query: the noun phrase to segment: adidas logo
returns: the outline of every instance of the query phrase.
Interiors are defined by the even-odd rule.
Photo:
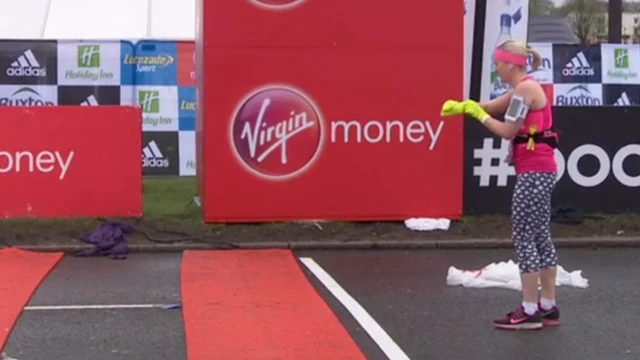
[[[79,104],[82,106],[98,106],[99,104],[97,100],[94,95],[91,95],[88,97],[84,101]]]
[[[595,72],[588,61],[583,52],[581,51],[576,55],[566,64],[564,69],[562,71],[563,76],[594,76]]]
[[[169,167],[169,160],[165,158],[154,140],[152,140],[147,146],[143,148],[142,153],[142,166],[146,168],[148,167],[153,168],[165,168]]]
[[[631,106],[632,104],[626,92],[623,92],[613,105],[616,106]]]
[[[14,61],[10,65],[10,66],[6,71],[7,75],[13,77],[23,77],[27,76],[32,77],[46,77],[46,69],[42,67],[36,58],[31,49],[28,49]]]

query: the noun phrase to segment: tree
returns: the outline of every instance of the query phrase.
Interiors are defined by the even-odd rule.
[[[552,0],[530,0],[529,9],[530,15],[535,16],[550,16],[556,9],[554,4]]]
[[[623,12],[633,12],[635,13],[640,12],[640,3],[636,2],[627,1],[623,1]]]
[[[601,36],[606,35],[606,19],[608,8],[608,2],[600,0],[565,0],[563,5],[556,9],[557,15],[566,16],[575,34],[581,43],[588,43],[592,40],[598,41]]]

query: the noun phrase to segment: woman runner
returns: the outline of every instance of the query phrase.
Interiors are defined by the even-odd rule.
[[[460,102],[449,100],[443,105],[442,116],[465,114],[476,119],[494,134],[512,142],[511,152],[507,160],[514,165],[517,178],[513,193],[511,215],[513,240],[522,282],[522,302],[515,310],[508,313],[505,318],[494,320],[494,326],[503,329],[539,329],[545,326],[559,325],[559,310],[556,304],[556,275],[557,255],[550,233],[551,197],[556,181],[557,166],[553,150],[557,145],[557,135],[553,131],[553,117],[550,103],[539,83],[526,73],[527,56],[532,55],[533,60],[531,66],[535,71],[541,64],[542,58],[537,51],[516,40],[507,40],[496,49],[494,55],[496,71],[501,80],[511,85],[512,90],[491,101],[478,103],[472,100]],[[541,298],[538,303],[538,287],[541,283]],[[494,119],[500,114],[504,114],[504,121]]]

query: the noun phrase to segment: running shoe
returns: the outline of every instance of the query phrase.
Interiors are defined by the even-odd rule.
[[[513,330],[537,330],[543,327],[542,319],[540,310],[537,310],[535,314],[529,315],[525,312],[523,306],[519,306],[516,310],[508,313],[505,318],[494,320],[494,326],[500,329]]]
[[[556,306],[548,310],[544,310],[540,305],[539,307],[539,311],[541,314],[542,322],[544,326],[559,326],[560,313],[558,307]]]

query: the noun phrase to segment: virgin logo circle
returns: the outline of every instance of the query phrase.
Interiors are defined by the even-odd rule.
[[[258,5],[265,7],[277,9],[275,8],[289,8],[298,5],[304,1],[306,0],[250,0],[253,2]]]
[[[231,129],[232,143],[237,155],[244,165],[256,175],[273,179],[283,179],[292,177],[302,172],[311,165],[320,152],[323,135],[322,119],[319,112],[310,99],[299,91],[288,87],[277,86],[260,89],[249,96],[242,102],[233,117]]]

